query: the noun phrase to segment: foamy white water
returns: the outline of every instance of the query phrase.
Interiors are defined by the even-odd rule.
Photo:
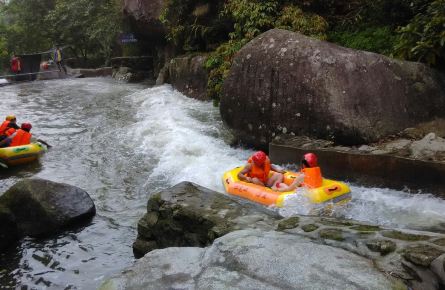
[[[174,185],[181,181],[191,181],[220,192],[224,191],[221,180],[222,174],[227,170],[239,165],[243,165],[252,151],[232,148],[227,144],[230,137],[220,120],[218,108],[213,107],[211,102],[203,102],[188,98],[168,86],[162,86],[145,90],[129,96],[139,107],[137,116],[138,120],[130,134],[141,151],[146,155],[152,169],[147,175],[147,182],[146,186],[156,184],[154,190]],[[432,229],[445,231],[445,201],[428,194],[410,194],[405,192],[380,188],[369,188],[358,186],[351,186],[353,199],[348,206],[335,213],[344,217],[366,222],[395,227],[419,229]],[[294,197],[286,203],[286,208],[279,210],[282,214],[288,216],[292,214],[308,214],[314,206],[303,202],[300,197]]]

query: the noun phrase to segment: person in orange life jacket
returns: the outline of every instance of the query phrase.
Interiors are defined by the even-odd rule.
[[[322,186],[322,177],[320,168],[318,165],[317,156],[313,153],[308,153],[303,156],[301,163],[302,168],[301,173],[290,185],[283,183],[279,183],[271,189],[282,192],[295,190],[298,186],[305,186],[311,188],[316,188]]]
[[[19,127],[16,123],[16,117],[13,115],[8,115],[5,119],[5,120],[0,126],[0,141],[11,135],[11,134],[15,132],[16,129],[19,129]]]
[[[29,144],[35,140],[30,132],[32,125],[29,123],[22,123],[20,129],[19,129],[10,136],[0,142],[0,148],[6,147],[10,147],[26,145]]]
[[[271,164],[269,157],[262,151],[258,151],[251,156],[248,160],[248,163],[244,167],[238,174],[239,180],[248,182],[264,186],[271,187],[278,183],[282,182],[283,176],[284,171]],[[270,177],[269,174],[271,170],[275,171]]]

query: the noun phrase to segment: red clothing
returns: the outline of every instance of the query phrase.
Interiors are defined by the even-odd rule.
[[[15,134],[15,135],[12,139],[11,144],[9,145],[10,147],[17,146],[25,145],[30,144],[31,140],[32,134],[24,130],[20,129],[18,129]]]
[[[7,129],[8,129],[8,124],[9,126],[10,121],[7,121],[7,120],[3,122],[0,126],[0,135],[4,135]]]
[[[21,71],[21,62],[19,58],[17,57],[13,57],[11,60],[11,70],[13,73],[17,73]]]

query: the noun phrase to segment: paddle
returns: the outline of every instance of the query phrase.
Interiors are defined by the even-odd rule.
[[[46,142],[40,139],[37,139],[37,141],[45,145],[49,148],[53,147],[52,146]]]
[[[5,163],[1,162],[0,163],[0,167],[6,168],[7,170],[8,167]]]

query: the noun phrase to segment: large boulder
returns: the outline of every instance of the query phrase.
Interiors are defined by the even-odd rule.
[[[147,206],[147,212],[140,220],[138,224],[138,235],[133,247],[135,257],[141,257],[151,250],[175,246],[196,246],[201,247],[209,245],[217,238],[235,230],[249,228],[274,229],[278,215],[261,207],[236,198],[232,198],[210,190],[189,182],[182,182],[172,187],[155,194],[149,199]]]
[[[19,234],[38,237],[54,233],[66,227],[71,226],[83,221],[89,220],[95,213],[95,206],[93,201],[90,197],[87,192],[77,187],[69,185],[36,178],[37,179],[25,179],[17,183],[4,193],[0,198],[0,205],[8,209],[15,219]]]
[[[148,254],[122,275],[110,280],[102,286],[100,290],[125,289],[351,289],[395,289],[393,282],[381,272],[374,268],[371,261],[341,249],[314,243],[306,238],[275,232],[263,232],[256,230],[245,230],[234,232],[216,240],[209,248],[171,248],[154,251]]]
[[[345,48],[331,43],[310,38],[297,33],[278,29],[273,29],[257,37],[241,49],[236,56],[228,76],[224,82],[220,107],[222,118],[234,131],[239,140],[243,143],[260,147],[264,147],[278,134],[306,135],[319,138],[332,140],[341,144],[357,144],[375,141],[384,136],[432,119],[436,116],[445,116],[445,93],[445,76],[419,63],[399,61],[378,54]]]

